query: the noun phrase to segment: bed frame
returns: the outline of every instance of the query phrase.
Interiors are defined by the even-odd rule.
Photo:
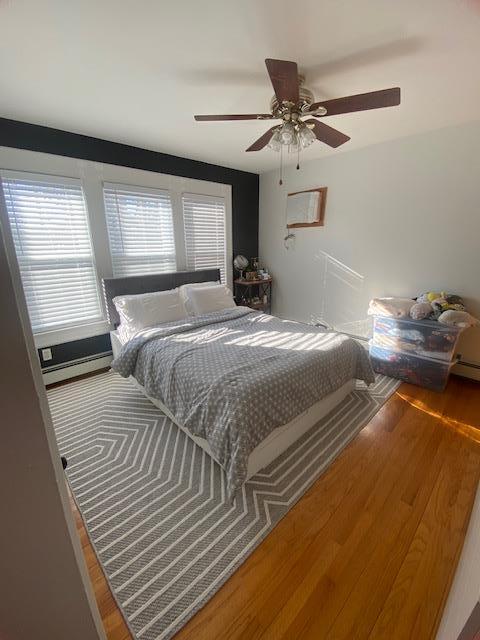
[[[248,460],[247,480],[267,466],[327,414],[335,408],[355,387],[355,381],[351,380],[295,418],[290,422],[273,430],[266,439],[253,450]],[[109,321],[113,329],[110,334],[114,359],[122,347],[121,341],[116,328],[120,321],[116,308],[112,301],[115,296],[146,293],[171,289],[186,284],[220,280],[220,273],[218,269],[211,269],[199,271],[189,271],[118,278],[103,279],[103,289]],[[156,406],[160,409],[183,431],[214,459],[216,459],[211,450],[207,440],[192,434],[182,425],[162,402],[149,396],[143,386],[138,383],[134,378],[130,377],[134,385]]]

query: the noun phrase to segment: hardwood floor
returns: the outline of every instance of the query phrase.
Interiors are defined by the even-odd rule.
[[[211,600],[176,636],[176,640],[287,640],[434,639],[462,546],[480,474],[480,384],[452,376],[446,391],[442,395],[404,383],[356,438]],[[108,640],[126,640],[132,638],[111,594],[75,506],[72,502],[88,568],[107,634]]]

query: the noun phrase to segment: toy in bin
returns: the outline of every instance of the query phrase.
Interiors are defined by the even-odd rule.
[[[428,292],[422,294],[415,299],[401,298],[379,298],[371,300],[368,313],[374,316],[373,337],[370,343],[370,356],[374,370],[379,373],[438,391],[442,391],[446,385],[451,368],[455,362],[455,350],[459,335],[465,329],[480,322],[467,312],[461,297],[454,294]]]

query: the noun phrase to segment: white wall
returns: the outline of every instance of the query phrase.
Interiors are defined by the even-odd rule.
[[[478,489],[463,547],[452,586],[445,607],[436,640],[451,640],[458,637],[480,597],[480,487]]]
[[[406,138],[301,164],[300,171],[291,166],[285,173],[283,187],[278,186],[278,171],[262,174],[260,180],[260,212],[259,251],[261,259],[274,275],[273,311],[276,315],[306,321],[322,318],[339,329],[363,335],[367,334],[366,311],[370,297],[389,295],[412,297],[429,290],[444,290],[461,294],[473,314],[480,318],[480,121],[462,126]],[[295,246],[286,251],[283,241],[285,234],[285,202],[287,193],[327,185],[328,192],[324,227],[295,229]],[[464,332],[460,345],[461,360],[480,363],[480,327]]]
[[[1,434],[0,459],[0,501],[2,512],[2,523],[0,529],[0,638],[16,640],[53,640],[64,638],[71,640],[99,640],[105,637],[89,580],[70,508],[64,475],[50,417],[39,365],[28,322],[25,302],[22,291],[16,300],[12,279],[19,280],[19,274],[14,264],[10,273],[0,227],[0,304],[4,312],[0,314],[0,347],[3,365],[0,371]]]

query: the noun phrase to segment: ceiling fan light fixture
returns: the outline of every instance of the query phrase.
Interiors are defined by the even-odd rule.
[[[280,131],[281,142],[285,145],[289,145],[293,144],[296,137],[296,133],[295,128],[292,122],[285,122],[282,127]]]
[[[316,137],[312,130],[308,126],[304,126],[299,132],[298,136],[300,145],[303,149],[311,145],[316,139]]]
[[[272,150],[277,152],[281,151],[282,141],[280,134],[280,130],[277,128],[274,132],[270,139],[267,146]]]
[[[296,132],[295,135],[294,139],[292,143],[288,145],[288,152],[291,153],[297,153],[301,150],[301,146],[298,134]]]

